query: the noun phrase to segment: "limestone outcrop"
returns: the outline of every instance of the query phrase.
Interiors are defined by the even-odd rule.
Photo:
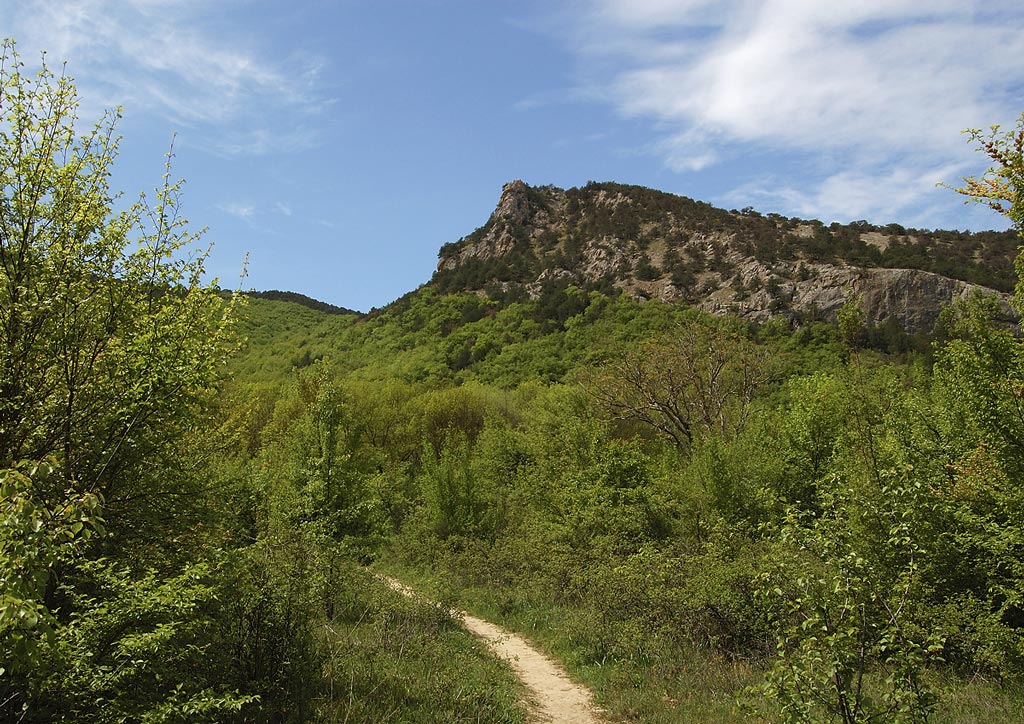
[[[433,282],[448,290],[503,291],[516,287],[535,298],[549,285],[612,286],[636,298],[688,303],[714,314],[733,314],[758,322],[777,315],[798,319],[831,319],[848,299],[858,299],[868,318],[878,323],[893,317],[906,331],[931,331],[943,307],[974,292],[999,295],[1007,309],[1017,242],[1012,232],[985,232],[984,238],[961,232],[909,231],[895,225],[877,227],[860,221],[845,226],[757,213],[751,209],[728,211],[672,194],[617,184],[590,184],[580,189],[532,187],[519,180],[505,184],[496,207],[486,224],[465,238],[443,247]],[[905,259],[942,268],[945,273],[899,265]],[[970,280],[974,277],[995,279],[1003,291]]]

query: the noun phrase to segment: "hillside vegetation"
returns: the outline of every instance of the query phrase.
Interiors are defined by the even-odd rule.
[[[83,138],[70,127],[77,96],[67,78],[24,78],[12,45],[4,44],[0,269],[0,716],[4,721],[289,722],[519,722],[527,717],[511,671],[486,656],[446,613],[456,603],[534,638],[592,687],[611,720],[653,722],[1016,722],[1024,718],[1024,413],[1024,345],[1003,319],[1008,296],[966,294],[923,330],[877,318],[854,296],[819,318],[786,313],[750,315],[637,297],[640,282],[664,280],[667,248],[650,239],[647,275],[592,280],[572,256],[572,235],[542,241],[543,232],[488,259],[469,252],[505,238],[495,229],[514,203],[474,238],[445,249],[435,280],[369,316],[317,304],[295,294],[227,295],[202,282],[203,257],[176,215],[180,186],[168,183],[154,202],[116,216],[105,181],[114,154],[111,118]],[[628,196],[668,205],[672,222],[655,212],[615,238],[638,241],[647,225],[726,227],[724,264],[755,227],[806,240],[801,222],[729,212],[655,193],[603,185],[578,191],[524,189],[529,214],[552,198]],[[996,167],[963,191],[1004,211],[1023,229],[1024,116],[1014,131],[976,139]],[[403,599],[376,581],[367,568],[384,568],[435,596],[439,606]],[[485,290],[458,277],[478,264],[510,263],[509,280],[482,273]],[[765,267],[825,263],[793,245],[790,259],[761,250]],[[1006,242],[995,233],[966,255],[976,261]],[[532,251],[546,244],[557,259],[550,267]],[[560,282],[529,287],[546,271]]]

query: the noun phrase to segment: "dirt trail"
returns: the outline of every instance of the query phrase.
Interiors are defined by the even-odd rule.
[[[529,690],[536,705],[531,712],[531,721],[564,724],[598,724],[603,720],[598,718],[589,690],[572,682],[561,667],[536,649],[526,640],[491,623],[460,611],[452,611],[452,615],[459,619],[467,630],[482,640],[497,656],[508,661],[520,679]],[[384,576],[378,577],[396,591],[411,597],[418,596],[415,592],[397,580]]]

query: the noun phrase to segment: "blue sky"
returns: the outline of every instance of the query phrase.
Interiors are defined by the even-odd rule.
[[[959,133],[966,127],[1010,126],[1024,109],[1024,6],[1017,0],[721,0],[516,0],[0,0],[0,34],[12,36],[30,66],[44,49],[51,66],[65,60],[82,93],[82,119],[93,120],[110,107],[123,105],[122,144],[113,184],[130,196],[157,185],[170,139],[175,135],[174,175],[185,178],[184,213],[215,247],[209,267],[227,287],[236,286],[243,258],[250,254],[245,288],[292,290],[354,309],[382,306],[429,279],[440,247],[486,222],[504,183],[512,179],[569,187],[595,180],[640,184],[734,208],[746,207],[827,221],[860,219],[928,228],[1006,228],[1003,219],[934,185],[983,170],[986,164]]]

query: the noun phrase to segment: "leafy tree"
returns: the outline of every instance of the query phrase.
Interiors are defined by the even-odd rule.
[[[180,184],[170,182],[170,165],[152,204],[144,197],[124,211],[114,212],[115,199],[107,185],[116,150],[115,114],[108,114],[89,133],[75,135],[76,91],[68,75],[54,76],[45,65],[35,79],[27,76],[12,43],[6,42],[0,60],[4,121],[0,140],[0,467],[55,455],[59,475],[36,488],[43,504],[50,507],[68,488],[103,495],[110,530],[121,534],[142,533],[144,510],[129,503],[156,486],[179,483],[155,472],[154,462],[184,437],[225,356],[228,315],[215,289],[203,283],[205,253],[194,251],[196,237],[188,232],[179,208]]]
[[[981,602],[988,625],[980,648],[1001,650],[995,659],[1017,663],[1024,659],[1024,536],[1020,511],[1024,509],[1024,493],[1019,483],[1024,467],[1024,415],[1021,404],[1021,390],[1024,383],[1024,345],[1018,336],[992,322],[1000,315],[993,300],[975,299],[955,310],[951,327],[954,337],[940,353],[936,373],[945,403],[943,409],[957,427],[957,458],[951,465],[949,498],[945,507],[950,517],[951,536],[977,565],[974,585],[963,591]],[[1007,216],[1019,233],[1024,234],[1024,114],[1020,116],[1014,129],[1004,132],[994,125],[987,134],[973,128],[966,133],[994,163],[981,177],[967,177],[958,192]],[[1019,311],[1024,308],[1024,255],[1016,259],[1018,278],[1014,301]]]
[[[0,470],[0,563],[0,590],[4,593],[0,609],[0,658],[4,663],[0,668],[0,678],[9,673],[22,674],[41,663],[38,637],[52,639],[55,627],[59,625],[53,612],[43,602],[53,569],[77,555],[94,530],[100,530],[99,499],[91,494],[72,496],[53,508],[42,507],[34,500],[33,488],[57,471],[52,462],[22,463],[12,469]]]
[[[970,201],[987,205],[995,211],[1008,217],[1019,231],[1024,231],[1024,112],[1017,120],[1016,128],[1005,132],[997,125],[992,126],[987,134],[979,129],[970,129],[966,131],[971,140],[995,163],[979,177],[965,177],[963,186],[955,190],[968,197]]]
[[[0,675],[0,713],[21,716],[25,721],[88,718],[119,711],[132,718],[167,719],[171,701],[186,702],[200,718],[215,718],[251,700],[224,690],[216,667],[181,677],[174,666],[194,642],[173,635],[179,624],[194,616],[197,601],[210,599],[205,568],[181,565],[198,533],[188,526],[202,517],[202,485],[182,447],[192,441],[228,348],[230,308],[203,279],[205,252],[198,250],[179,209],[180,184],[171,182],[169,165],[152,201],[144,197],[118,213],[108,183],[118,144],[114,131],[118,113],[108,113],[89,132],[77,133],[77,94],[71,78],[43,66],[34,76],[27,74],[12,40],[0,45],[0,476],[2,492],[0,651],[10,671]],[[109,689],[90,675],[144,670],[145,687],[125,682]],[[137,606],[131,582],[151,568],[153,598]],[[176,540],[178,553],[169,555],[163,541]],[[103,523],[108,535],[89,538]]]
[[[837,311],[837,322],[840,338],[849,350],[854,350],[863,345],[866,339],[866,331],[865,314],[860,305],[860,300],[852,297]]]
[[[845,724],[876,721],[913,722],[926,721],[938,700],[922,678],[926,663],[942,650],[943,638],[939,631],[923,632],[915,621],[921,586],[921,560],[925,553],[916,537],[912,511],[923,505],[926,495],[923,487],[899,472],[889,471],[878,493],[870,501],[836,477],[824,498],[822,514],[790,513],[779,531],[780,548],[769,571],[763,574],[762,595],[774,611],[778,631],[777,658],[757,694],[778,701],[785,722],[839,721]],[[867,535],[861,528],[865,519],[878,522],[878,536]]]
[[[937,702],[927,683],[926,668],[948,651],[962,664],[970,660],[974,669],[1005,673],[1018,670],[1024,649],[1021,640],[1024,580],[1020,477],[1024,467],[1024,419],[1020,403],[1024,365],[1024,346],[1010,331],[994,325],[998,306],[992,299],[973,298],[946,316],[954,338],[938,350],[932,409],[917,412],[892,389],[883,408],[864,398],[868,371],[859,364],[850,368],[857,375],[846,434],[836,440],[844,450],[827,486],[818,486],[819,511],[792,510],[777,533],[776,572],[765,573],[761,594],[775,609],[778,660],[757,692],[779,703],[785,721],[927,721]],[[979,179],[967,178],[960,192],[1005,214],[1022,229],[1024,115],[1014,132],[968,133],[997,164]],[[838,330],[850,350],[864,342],[862,315],[851,301],[840,310]],[[831,465],[829,444],[814,458]],[[894,454],[912,464],[890,468]],[[1024,265],[1018,257],[1018,273],[1024,276]],[[1018,283],[1017,304],[1024,296]]]

